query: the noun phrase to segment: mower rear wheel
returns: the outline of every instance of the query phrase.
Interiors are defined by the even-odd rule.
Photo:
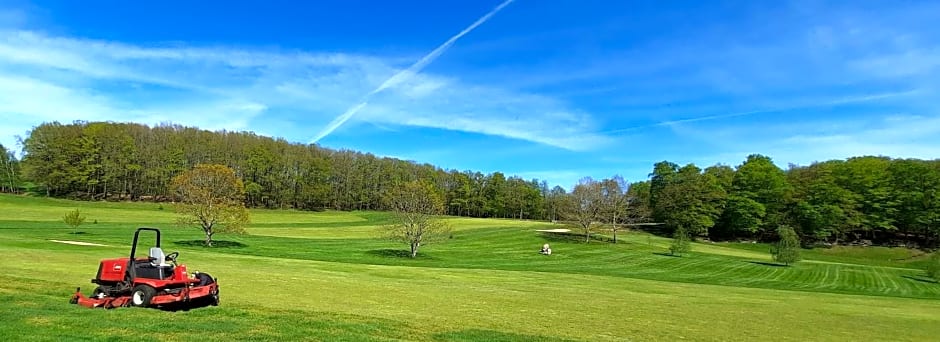
[[[207,273],[196,273],[195,276],[199,281],[198,285],[196,286],[202,286],[209,285],[213,283],[215,283],[215,281],[213,277]]]
[[[156,293],[156,289],[148,285],[143,285],[143,284],[134,287],[132,294],[131,303],[133,306],[144,307],[149,306],[152,299]]]

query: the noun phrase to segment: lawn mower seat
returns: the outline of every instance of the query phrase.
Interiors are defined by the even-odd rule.
[[[157,247],[151,247],[150,250],[149,255],[151,259],[151,264],[156,267],[167,266],[171,266],[166,263],[166,257],[164,253],[161,248]]]

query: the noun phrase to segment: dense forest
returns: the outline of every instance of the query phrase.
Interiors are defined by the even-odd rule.
[[[570,192],[535,179],[528,180],[496,172],[489,174],[471,171],[445,170],[434,166],[346,150],[335,150],[260,136],[247,132],[214,132],[168,124],[151,127],[134,123],[84,122],[65,124],[54,122],[36,126],[22,142],[22,161],[10,150],[0,145],[0,192],[32,191],[50,196],[94,200],[168,201],[168,184],[174,176],[203,162],[229,165],[245,183],[247,207],[356,210],[385,210],[383,196],[403,182],[422,180],[435,184],[445,200],[448,215],[557,220],[582,220],[587,209],[598,222],[617,223],[659,222],[666,232],[682,227],[697,237],[716,240],[743,239],[772,240],[781,224],[794,227],[804,243],[836,243],[865,242],[935,246],[940,238],[940,160],[930,161],[869,156],[779,168],[767,156],[751,155],[739,166],[715,165],[703,169],[691,164],[683,166],[666,161],[656,163],[648,179],[630,183],[617,176],[602,180],[582,179]]]
[[[148,126],[130,123],[86,122],[63,124],[52,122],[35,127],[22,142],[24,157],[17,167],[22,170],[21,179],[36,184],[35,190],[50,196],[95,200],[142,200],[161,201],[169,199],[168,185],[174,176],[201,163],[222,164],[231,167],[244,182],[247,195],[246,202],[249,207],[354,210],[384,209],[382,197],[390,188],[403,182],[420,179],[431,181],[447,194],[448,214],[481,217],[541,218],[544,182],[505,176],[498,172],[486,175],[478,172],[446,171],[431,165],[380,157],[355,151],[326,149],[315,145],[303,145],[244,132],[213,132],[175,125]]]

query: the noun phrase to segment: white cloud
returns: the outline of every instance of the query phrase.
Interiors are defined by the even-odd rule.
[[[537,95],[509,93],[495,88],[466,86],[457,82],[438,82],[434,76],[418,75],[388,95],[382,94],[369,103],[356,118],[375,123],[427,127],[484,134],[525,140],[572,150],[584,150],[608,144],[611,140],[604,136],[590,132],[597,131],[589,114],[566,109],[564,105],[550,98]],[[414,89],[426,86],[433,83],[434,90],[417,97],[413,97]]]
[[[92,90],[63,87],[32,78],[12,77],[0,74],[0,116],[4,123],[0,129],[0,142],[5,146],[15,146],[15,135],[26,136],[26,132],[42,122],[56,121],[69,123],[75,120],[96,121],[126,121],[153,124],[172,121],[185,123],[207,129],[249,130],[249,120],[268,109],[265,105],[253,102],[235,101],[203,101],[192,103],[157,103],[139,106],[127,105]]]
[[[853,61],[850,65],[856,70],[878,76],[893,77],[915,76],[931,73],[940,67],[940,49],[915,49],[893,54],[881,55],[869,58],[865,58]]]
[[[280,122],[284,125],[308,127],[310,135],[287,137],[300,142],[312,136],[332,117],[342,112],[401,68],[400,61],[347,54],[236,49],[221,47],[163,46],[139,46],[121,43],[49,36],[31,31],[0,31],[0,83],[12,92],[0,95],[0,116],[28,118],[14,121],[12,130],[24,131],[43,121],[102,120],[140,121],[151,124],[166,121],[212,129],[248,129],[264,112],[265,123]],[[501,136],[574,150],[588,149],[604,144],[607,139],[593,132],[592,117],[552,98],[463,83],[455,78],[429,74],[417,74],[372,100],[353,122],[427,127]]]
[[[32,78],[0,75],[0,113],[10,119],[26,117],[52,121],[57,120],[62,121],[71,119],[100,120],[117,113],[108,100],[89,92],[60,86]]]
[[[765,125],[758,128],[752,127],[748,129],[744,127],[726,131],[720,140],[726,142],[717,148],[723,152],[696,157],[683,162],[693,162],[700,165],[711,165],[715,163],[738,165],[750,154],[759,153],[772,157],[778,166],[785,167],[789,164],[807,165],[813,162],[869,155],[881,155],[896,158],[940,159],[940,117],[932,117],[912,115],[887,115],[874,121],[867,119],[844,120],[839,124],[839,128],[822,133],[792,133],[774,134],[783,131],[792,131],[794,127],[785,128],[774,125]],[[764,137],[747,136],[744,132],[748,130],[766,132]],[[703,134],[699,139],[706,139]]]
[[[832,158],[843,158],[862,155],[882,155],[903,158],[911,158],[932,159],[940,157],[940,117],[900,116],[887,116],[878,127],[857,131],[849,131],[826,135],[795,135],[782,140],[776,143],[783,146],[788,146],[791,150],[790,158],[803,163],[807,163],[808,159],[821,160]]]
[[[552,187],[559,186],[567,190],[569,190],[582,178],[591,173],[584,170],[546,170],[544,171],[528,171],[513,173],[509,173],[526,180],[537,179],[541,181],[545,181]]]

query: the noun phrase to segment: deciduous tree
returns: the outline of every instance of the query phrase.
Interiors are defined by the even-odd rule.
[[[73,233],[77,233],[78,227],[82,225],[86,218],[84,215],[82,215],[79,209],[75,209],[66,213],[63,218],[64,223],[65,223],[72,228]]]
[[[631,183],[625,195],[627,204],[627,221],[630,223],[634,223],[645,222],[651,219],[650,196],[650,181],[643,181]]]
[[[734,231],[738,233],[757,233],[762,229],[772,232],[775,227],[782,223],[782,215],[790,188],[783,170],[776,166],[769,157],[757,154],[751,154],[737,169],[732,180],[730,196],[736,199],[736,206],[731,208],[737,213],[731,213],[731,217],[743,218],[747,216],[747,220],[735,220],[730,222],[736,223]],[[758,227],[743,225],[741,223],[758,223]],[[761,205],[764,209],[764,214],[759,214]],[[759,218],[759,222],[755,220]]]
[[[577,227],[585,236],[585,242],[589,242],[591,235],[596,228],[595,224],[599,219],[603,209],[603,204],[602,187],[600,183],[589,177],[585,177],[580,180],[570,193],[567,214],[570,220],[574,221]]]
[[[779,239],[771,248],[771,253],[774,260],[778,262],[783,263],[788,266],[800,260],[800,240],[794,229],[786,225],[778,227],[777,232]]]
[[[750,236],[757,232],[761,226],[766,212],[764,205],[750,198],[736,195],[732,195],[727,200],[722,216],[723,230],[733,238],[740,236]]]
[[[613,243],[617,243],[617,232],[622,228],[620,224],[626,217],[627,198],[624,191],[627,186],[626,182],[621,176],[618,175],[601,181],[602,211],[611,230],[613,235]]]
[[[0,192],[7,192],[16,193],[19,183],[18,175],[19,173],[19,167],[18,162],[14,153],[12,150],[8,150],[0,143]]]
[[[420,247],[429,243],[441,240],[450,236],[451,228],[438,216],[444,212],[444,202],[443,197],[437,190],[434,185],[426,181],[416,181],[405,182],[390,191],[386,196],[386,202],[394,214],[395,224],[387,227],[385,232],[388,238],[408,244],[410,248],[410,254],[412,258],[416,257]]]
[[[928,276],[940,282],[940,251],[934,251],[928,261],[927,265],[925,266],[925,270]]]
[[[245,197],[245,192],[243,184],[232,169],[223,165],[211,164],[199,164],[191,170],[182,173],[173,179],[171,186],[172,192],[179,201],[176,207],[178,215],[178,223],[185,225],[196,224],[202,229],[205,235],[205,245],[211,247],[214,234],[219,233],[246,233],[244,228],[249,222],[249,214],[244,205]]]
[[[673,240],[670,246],[670,254],[673,255],[681,256],[685,253],[688,253],[691,249],[691,240],[690,235],[685,227],[680,227],[675,231],[673,236]]]
[[[549,216],[550,221],[555,222],[559,216],[564,214],[565,208],[565,203],[567,194],[564,188],[558,186],[554,186],[549,192],[548,197],[545,201],[548,207],[547,212]]]
[[[651,188],[651,199],[655,198],[653,206],[653,216],[672,230],[684,229],[691,237],[706,233],[715,223],[721,212],[725,194],[715,176],[708,174],[702,174],[700,169],[691,163],[679,169],[675,174],[669,175],[665,182]],[[652,185],[656,185],[655,181]]]

